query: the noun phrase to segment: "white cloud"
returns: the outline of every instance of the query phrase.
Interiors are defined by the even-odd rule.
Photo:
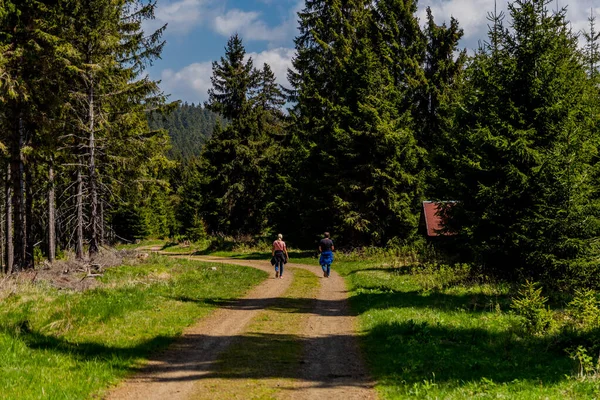
[[[194,63],[187,66],[178,71],[174,71],[170,69],[163,70],[161,76],[161,88],[166,94],[170,94],[172,100],[181,100],[196,104],[204,102],[207,98],[207,92],[211,85],[210,78],[212,74],[212,62],[208,62]]]
[[[181,0],[158,8],[156,13],[157,20],[163,21],[169,24],[169,31],[174,32],[186,33],[196,25],[202,22],[203,17],[201,8],[204,4],[202,0]]]
[[[151,31],[168,23],[167,34],[180,35],[185,35],[197,26],[204,24],[208,21],[215,12],[215,0],[176,0],[166,1],[159,1],[155,13],[155,19],[144,23],[144,31]]]
[[[224,14],[216,16],[213,25],[216,32],[224,36],[228,37],[235,33],[239,33],[243,39],[250,40],[268,40],[273,37],[271,30],[260,18],[261,14],[257,12],[247,12],[237,9],[233,9]]]
[[[464,31],[464,36],[462,42],[463,46],[472,49],[477,48],[479,40],[487,39],[488,23],[487,16],[489,12],[493,12],[496,3],[498,12],[502,11],[506,14],[505,25],[509,27],[509,18],[507,10],[508,2],[503,0],[493,1],[495,0],[421,0],[419,4],[419,16],[421,24],[425,24],[425,10],[427,6],[431,7],[433,15],[437,23],[448,22],[452,16],[459,21],[459,25]],[[590,8],[595,8],[595,14],[600,16],[600,8],[594,6],[595,0],[558,0],[558,7],[567,7],[567,18],[570,22],[575,33],[588,29],[587,19],[590,13]],[[556,9],[556,1],[548,6],[552,10]],[[600,28],[600,19],[598,23]]]
[[[167,94],[171,94],[171,99],[176,100],[180,100],[195,104],[202,103],[207,100],[208,96],[207,92],[212,86],[210,79],[212,75],[212,61],[194,63],[187,66],[178,71],[170,69],[163,70],[161,76],[161,88]],[[268,63],[276,76],[277,82],[283,85],[287,85],[287,68],[291,66],[291,60],[295,52],[294,49],[285,48],[269,49],[259,53],[248,53],[246,57],[252,57],[254,65],[257,69],[261,69],[264,63]]]
[[[422,26],[426,23],[426,11],[427,6],[431,7],[432,13],[437,24],[444,22],[449,23],[451,17],[457,19],[460,27],[464,30],[464,35],[462,41],[462,45],[470,49],[475,49],[478,45],[478,41],[486,38],[487,28],[489,22],[486,17],[489,12],[494,10],[494,0],[425,0],[419,3],[419,11],[418,15]],[[498,14],[502,11],[506,12],[506,8],[507,3],[500,0],[497,3]]]
[[[263,41],[268,42],[269,47],[276,47],[288,42],[295,36],[297,27],[297,12],[301,10],[304,4],[304,0],[288,0],[291,4],[285,4],[286,8],[292,5],[289,9],[286,16],[279,24],[273,25],[266,23],[261,12],[253,10],[246,11],[236,8],[227,10],[223,2],[216,0],[165,0],[158,3],[155,20],[144,22],[144,29],[149,32],[168,23],[167,35],[186,35],[193,29],[200,26],[205,26],[223,36],[228,37],[235,33],[240,34],[245,41]]]
[[[297,1],[294,7],[289,10],[288,15],[279,25],[273,26],[269,26],[262,18],[262,14],[255,11],[244,11],[237,9],[233,9],[215,16],[212,23],[214,31],[226,37],[230,36],[237,33],[246,41],[265,41],[269,42],[269,47],[273,47],[288,42],[296,35],[297,29],[297,12],[304,6],[304,1]]]
[[[295,53],[295,49],[285,48],[277,48],[264,51],[260,53],[249,53],[248,56],[253,58],[254,65],[257,69],[261,69],[264,63],[268,64],[271,68],[276,77],[277,83],[278,83],[284,86],[289,86],[287,79],[287,71],[292,65],[292,59]]]

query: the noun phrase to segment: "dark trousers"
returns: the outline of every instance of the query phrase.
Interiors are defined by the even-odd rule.
[[[276,252],[275,250],[275,272],[279,271],[279,276],[283,275],[284,270],[285,258],[285,254],[281,251],[277,250]]]

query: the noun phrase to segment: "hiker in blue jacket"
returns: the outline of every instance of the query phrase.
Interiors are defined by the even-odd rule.
[[[334,252],[334,242],[330,239],[330,235],[329,231],[324,233],[324,238],[320,240],[319,244],[320,260],[320,264],[323,270],[324,276],[326,278],[330,277],[330,271],[331,265],[334,259],[333,250]]]

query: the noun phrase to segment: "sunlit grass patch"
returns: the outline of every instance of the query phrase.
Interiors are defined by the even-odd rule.
[[[240,266],[220,266],[215,269],[213,265],[153,256],[148,263],[107,269],[99,288],[81,292],[55,289],[45,284],[20,286],[17,291],[4,298],[0,311],[0,398],[15,399],[81,399],[102,393],[106,388],[133,371],[135,367],[141,365],[151,353],[170,344],[185,328],[212,311],[219,300],[237,298],[267,276],[264,272]]]
[[[453,274],[452,267],[428,267],[408,268],[378,260],[350,261],[337,260],[336,270],[344,275],[351,290],[351,305],[359,315],[362,346],[379,391],[383,398],[463,399],[468,398],[508,398],[529,399],[598,398],[600,383],[591,379],[577,379],[575,373],[577,365],[558,343],[559,335],[530,335],[522,329],[520,319],[511,309],[511,285],[473,279],[462,269]]]

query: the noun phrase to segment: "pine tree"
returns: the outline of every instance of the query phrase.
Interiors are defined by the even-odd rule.
[[[512,21],[510,31],[503,28],[500,15],[493,15],[489,42],[478,52],[469,71],[470,87],[466,95],[465,114],[456,133],[464,132],[458,170],[456,198],[460,201],[452,212],[454,220],[476,257],[488,268],[508,274],[518,271],[527,275],[545,276],[556,283],[556,279],[592,279],[598,266],[593,260],[599,254],[593,238],[598,235],[598,192],[593,181],[597,167],[597,147],[598,139],[593,110],[597,107],[597,96],[591,92],[582,55],[577,46],[577,38],[569,29],[564,9],[552,14],[547,10],[548,0],[516,0],[508,6]]]
[[[256,102],[253,97],[265,99],[265,105],[271,102],[266,94],[262,94],[258,85],[260,73],[254,69],[252,58],[245,59],[245,50],[239,35],[234,35],[229,40],[225,49],[225,55],[220,62],[213,63],[213,87],[209,91],[209,99],[206,105],[208,109],[219,113],[230,122],[224,127],[217,126],[202,152],[202,161],[203,174],[210,179],[200,189],[205,196],[203,207],[203,216],[211,231],[237,235],[260,233],[266,224],[265,210],[268,155],[269,139],[261,129],[258,117],[259,113],[255,106]]]
[[[589,23],[589,31],[584,32],[583,35],[586,41],[585,52],[585,59],[587,66],[588,73],[592,81],[598,79],[598,70],[600,67],[600,32],[596,31],[596,18],[593,14],[593,9],[588,19]]]
[[[268,64],[264,63],[262,69],[258,71],[257,78],[256,93],[253,98],[254,106],[277,115],[282,115],[281,109],[285,102],[285,98],[279,86],[276,82],[276,78],[271,68]]]
[[[423,178],[421,172],[423,154],[415,139],[413,117],[416,89],[423,81],[422,62],[424,41],[415,16],[416,3],[387,0],[373,3],[365,1],[336,2],[332,1],[307,2],[305,10],[300,13],[300,34],[296,39],[297,56],[289,73],[291,87],[289,100],[296,103],[291,111],[298,154],[295,173],[299,178],[294,184],[299,202],[291,206],[296,210],[301,210],[294,224],[304,231],[306,241],[322,230],[334,230],[338,238],[350,245],[383,244],[394,238],[401,240],[408,239],[416,230],[418,201],[422,193]]]
[[[415,119],[417,123],[417,139],[420,146],[428,152],[426,167],[428,179],[427,193],[431,196],[446,199],[448,183],[440,178],[436,170],[446,170],[452,166],[448,161],[447,152],[452,146],[451,130],[454,126],[456,112],[458,108],[463,84],[463,75],[467,57],[465,49],[459,52],[458,46],[463,34],[456,19],[452,18],[449,26],[436,24],[430,8],[427,7],[427,23],[424,30],[426,46],[424,65],[425,84],[421,85],[417,92]]]
[[[236,33],[229,40],[226,47],[225,57],[221,57],[220,62],[213,62],[213,76],[210,78],[213,86],[209,91],[209,99],[205,106],[213,112],[219,113],[226,119],[233,119],[238,118],[241,114],[249,112],[249,94],[256,84],[257,73],[254,68],[252,59],[244,60],[246,52],[241,39]]]
[[[33,267],[34,220],[33,215],[34,192],[32,187],[34,180],[33,174],[34,164],[38,155],[37,148],[43,139],[40,135],[49,132],[42,129],[49,119],[55,117],[59,102],[56,88],[60,69],[64,67],[62,42],[58,34],[57,6],[53,2],[33,1],[6,4],[2,14],[2,28],[0,35],[0,45],[2,70],[0,74],[2,81],[0,97],[4,100],[0,111],[3,127],[2,132],[8,134],[1,139],[6,144],[9,154],[11,189],[6,199],[11,199],[11,206],[6,208],[13,214],[7,221],[12,222],[12,229],[7,226],[7,237],[12,236],[12,244],[5,247],[15,253],[13,258],[9,253],[8,258],[14,260],[7,267],[10,272]]]
[[[103,201],[103,188],[110,187],[112,179],[134,182],[136,177],[150,178],[146,168],[149,163],[166,164],[157,157],[163,151],[160,147],[166,140],[166,132],[159,130],[153,131],[148,127],[146,112],[163,106],[164,100],[157,83],[142,75],[146,66],[159,56],[164,44],[161,37],[164,27],[149,35],[145,35],[141,28],[142,21],[153,18],[155,3],[147,3],[136,0],[129,0],[119,4],[105,0],[95,0],[90,3],[74,3],[72,29],[79,33],[72,42],[78,56],[73,68],[75,73],[73,81],[71,110],[76,117],[78,131],[74,145],[78,149],[77,192],[77,218],[78,256],[83,257],[83,239],[80,235],[86,233],[90,256],[97,252],[102,241],[103,222],[100,211]],[[84,233],[84,207],[88,213],[86,229]],[[84,186],[87,193],[84,199]]]

